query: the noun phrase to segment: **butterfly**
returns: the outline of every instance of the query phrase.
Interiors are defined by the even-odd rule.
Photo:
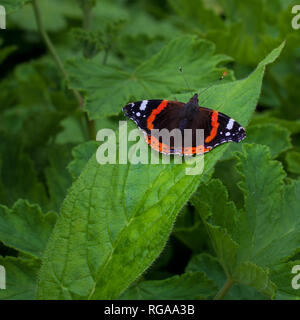
[[[224,143],[232,141],[238,143],[246,137],[246,133],[244,128],[240,124],[230,117],[218,111],[199,106],[198,94],[194,94],[192,98],[186,103],[168,100],[145,100],[129,103],[123,108],[124,115],[133,120],[144,133],[146,142],[154,149],[159,152],[166,154],[195,155],[205,153],[210,151],[217,146]],[[170,139],[169,143],[165,143],[161,138],[153,134],[153,129],[161,130],[166,129],[170,131],[174,129],[179,129],[182,134],[182,140],[179,147],[175,146],[174,139]],[[204,143],[198,144],[196,136],[196,129],[204,129]],[[185,129],[191,129],[192,134],[190,143],[187,147],[184,142]]]

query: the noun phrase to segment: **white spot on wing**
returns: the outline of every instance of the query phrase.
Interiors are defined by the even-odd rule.
[[[136,115],[137,116],[139,117],[141,115],[140,112],[137,112]]]
[[[140,106],[140,110],[145,110],[148,102],[148,100],[143,100]]]
[[[230,132],[226,132],[225,136],[230,136]]]
[[[233,126],[234,122],[234,120],[232,119],[230,119],[226,127],[226,129],[231,130]]]

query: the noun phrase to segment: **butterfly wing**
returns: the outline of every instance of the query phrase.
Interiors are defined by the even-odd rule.
[[[216,110],[200,107],[199,110],[199,116],[195,117],[195,122],[197,122],[192,125],[197,128],[200,124],[204,130],[204,137],[205,147],[211,149],[221,144],[232,141],[238,143],[246,137],[246,133],[244,128],[236,121],[227,115]]]
[[[175,128],[178,124],[178,117],[181,109],[185,104],[180,102],[175,101],[163,100],[144,100],[127,104],[123,109],[125,115],[131,119],[137,124],[139,128],[146,132],[147,134],[151,134],[151,129],[170,128]]]
[[[168,154],[185,154],[192,155],[210,151],[215,147],[223,143],[231,141],[238,142],[245,138],[246,134],[244,128],[234,120],[226,115],[218,111],[203,107],[199,107],[194,113],[192,118],[187,119],[185,110],[186,104],[181,102],[166,100],[144,100],[127,104],[123,109],[125,115],[132,119],[145,134],[146,141],[151,147],[160,152]],[[159,130],[166,129],[170,131],[174,129],[180,129],[182,133],[182,145],[184,145],[184,129],[192,129],[192,139],[191,143],[187,148],[179,149],[174,145],[174,139],[171,138],[169,144],[164,144],[160,136],[157,137],[150,133],[154,128]],[[204,145],[197,145],[196,134],[196,129],[204,129]]]

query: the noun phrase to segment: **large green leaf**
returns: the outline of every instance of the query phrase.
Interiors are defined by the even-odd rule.
[[[280,263],[288,258],[296,252],[300,247],[300,218],[298,212],[298,206],[300,194],[300,185],[299,181],[292,181],[288,184],[284,184],[285,174],[279,162],[270,160],[268,148],[261,146],[250,145],[244,148],[243,153],[239,154],[239,171],[242,176],[241,188],[245,195],[245,209],[248,214],[241,218],[240,230],[247,231],[241,234],[240,241],[243,247],[240,253],[239,259],[248,259],[262,266],[272,266]]]
[[[36,258],[41,258],[45,249],[46,245],[55,223],[57,216],[53,211],[46,214],[43,213],[38,205],[32,205],[23,200],[18,200],[11,209],[10,209],[0,204],[0,241],[4,243],[5,245],[13,248],[21,252],[32,255]]]
[[[271,297],[275,297],[275,285],[270,281],[269,270],[286,261],[300,249],[300,221],[298,211],[300,185],[299,181],[294,181],[284,185],[285,174],[279,162],[271,160],[268,148],[260,145],[250,145],[244,144],[242,153],[238,153],[238,170],[242,179],[239,184],[244,194],[244,207],[238,214],[232,202],[228,202],[226,188],[217,180],[213,180],[209,184],[201,186],[192,200],[205,223],[216,253],[227,277],[230,281],[246,284]],[[214,197],[221,199],[226,202],[215,201]]]
[[[204,86],[220,77],[221,70],[218,66],[230,61],[232,59],[223,55],[214,55],[214,47],[213,43],[202,40],[189,36],[185,36],[172,41],[167,45],[158,53],[138,66],[133,71],[110,66],[104,66],[91,61],[83,60],[77,60],[69,61],[66,66],[69,73],[70,83],[70,87],[85,91],[87,95],[85,107],[91,119],[100,118],[109,115],[116,115],[120,113],[122,107],[130,101],[148,99],[164,99],[172,93],[177,93],[187,88],[178,69],[181,65],[185,73],[189,75],[189,82],[191,87],[196,88],[204,87]],[[232,78],[230,75],[228,79]]]
[[[79,177],[73,184],[63,204],[60,215],[44,255],[39,281],[38,299],[116,299],[140,274],[146,270],[162,250],[171,231],[178,212],[196,189],[200,181],[199,176],[186,175],[187,164],[152,165],[141,164],[133,165],[129,163],[125,165],[113,164],[99,165],[93,155]],[[217,107],[221,111],[229,114],[244,125],[248,123],[259,96],[265,66],[277,59],[284,44],[271,52],[258,66],[256,70],[246,79],[212,87],[204,93],[207,106]],[[217,148],[205,156],[205,172],[209,172],[228,146],[224,145]],[[128,130],[137,127],[131,121]],[[205,47],[206,42],[199,42]],[[132,141],[127,147],[132,146]]]

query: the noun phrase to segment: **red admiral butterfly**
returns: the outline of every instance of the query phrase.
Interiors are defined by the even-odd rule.
[[[218,111],[199,106],[198,101],[198,96],[196,93],[187,103],[165,100],[145,100],[127,104],[123,109],[126,116],[133,120],[144,133],[146,141],[151,147],[160,152],[166,154],[170,154],[193,155],[208,152],[218,145],[231,141],[235,142],[239,142],[245,138],[246,134],[244,128],[234,120],[226,115]],[[163,144],[161,140],[156,138],[151,132],[152,129],[162,130],[164,128],[170,131],[177,128],[184,134],[184,129],[192,129],[192,146],[177,150],[170,139],[169,145]],[[196,144],[196,129],[204,129],[204,146]],[[184,142],[184,137],[181,138]]]

